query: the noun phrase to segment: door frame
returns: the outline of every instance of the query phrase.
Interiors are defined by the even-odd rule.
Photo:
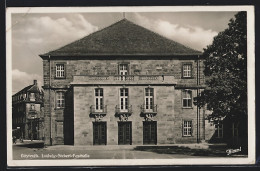
[[[95,125],[101,124],[99,125],[104,124],[105,126],[105,141],[104,145],[107,145],[107,122],[105,121],[100,121],[98,122],[92,122],[93,124],[92,123],[93,127],[93,145],[102,145],[104,144],[96,143],[95,142],[95,130],[94,125],[97,124]]]
[[[157,145],[157,121],[143,121],[143,145],[148,145],[152,144]],[[146,142],[145,139],[144,133],[145,135],[144,131],[145,133],[144,128],[144,124],[146,123],[151,123],[155,124],[155,130],[156,128],[155,133],[155,142],[153,143],[144,143]]]
[[[132,145],[132,121],[118,121],[118,145]],[[121,124],[122,123],[129,123],[130,125],[130,143],[128,144],[120,144],[119,141],[120,141],[119,138],[119,124]]]

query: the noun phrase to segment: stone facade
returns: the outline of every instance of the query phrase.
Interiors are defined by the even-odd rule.
[[[205,87],[204,64],[199,52],[188,48],[151,32],[126,20],[122,20],[115,24],[73,43],[46,54],[40,55],[43,60],[43,70],[44,86],[45,142],[48,145],[62,144],[85,145],[101,144],[108,145],[127,144],[131,145],[154,144],[195,143],[209,140],[214,128],[208,133],[205,122],[205,110],[194,105],[194,99]],[[107,43],[112,38],[119,40]],[[127,31],[132,34],[125,35]],[[143,41],[148,39],[152,41]],[[140,38],[141,35],[146,37]]]
[[[183,108],[182,103],[182,92],[187,89],[192,91],[192,98],[197,96],[197,93],[203,89],[205,78],[203,74],[203,60],[199,59],[196,55],[193,59],[181,59],[177,58],[167,59],[163,59],[162,56],[160,60],[150,59],[140,60],[136,59],[132,60],[122,60],[118,59],[110,60],[91,60],[87,59],[81,60],[66,60],[62,59],[54,60],[43,60],[44,67],[45,109],[46,140],[48,141],[48,132],[52,139],[52,144],[63,144],[65,136],[67,136],[67,141],[76,145],[88,145],[93,144],[93,123],[96,119],[90,116],[90,106],[95,105],[94,88],[102,88],[104,92],[104,103],[107,107],[107,112],[102,121],[107,122],[107,144],[118,144],[118,126],[119,118],[115,116],[115,106],[119,104],[119,90],[124,87],[129,89],[129,104],[132,105],[132,113],[128,120],[132,122],[132,144],[143,144],[143,122],[145,118],[140,116],[141,110],[141,105],[145,104],[144,97],[145,88],[149,87],[154,89],[154,104],[158,106],[157,113],[152,119],[157,122],[157,144],[185,143],[193,143],[201,140],[205,140],[205,128],[203,128],[204,121],[202,109],[198,109],[193,103],[191,108]],[[119,75],[118,68],[120,63],[126,63],[129,67],[129,75],[134,76],[144,76],[157,78],[159,80],[148,81],[140,83],[137,81],[109,81],[108,79],[99,81],[103,77],[111,77]],[[65,102],[67,108],[56,109],[55,93],[60,91],[69,92],[74,93],[66,93]],[[192,120],[192,136],[183,137],[183,120]],[[63,80],[55,78],[55,68],[56,64],[64,64],[66,76]],[[192,78],[182,78],[182,65],[187,63],[192,64]],[[57,136],[57,127],[66,122],[69,126],[68,131],[64,132],[64,136],[61,137]],[[166,80],[167,76],[173,78],[171,81],[163,83],[159,79],[165,78]],[[49,77],[49,67],[51,67],[51,80]],[[48,113],[51,109],[51,119]],[[50,131],[48,125],[53,125]],[[51,86],[48,85],[50,80]],[[89,82],[90,76],[92,80]],[[63,118],[66,114],[67,118]],[[70,99],[71,102],[66,102]],[[61,127],[60,129],[66,129]]]

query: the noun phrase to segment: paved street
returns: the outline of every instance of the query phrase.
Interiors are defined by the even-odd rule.
[[[228,157],[225,152],[226,150],[225,146],[221,145],[196,144],[176,145],[150,146],[117,146],[119,145],[111,146],[68,146],[64,145],[50,146],[43,148],[43,143],[35,141],[34,142],[28,141],[23,143],[18,143],[13,146],[13,155],[15,160],[19,160],[28,159],[33,160],[46,159],[50,160],[51,159],[160,159],[183,158],[187,158],[210,157]],[[234,155],[230,157],[247,157],[244,155]]]

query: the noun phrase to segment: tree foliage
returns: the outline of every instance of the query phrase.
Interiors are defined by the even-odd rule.
[[[229,23],[227,29],[217,35],[214,39],[212,44],[208,46],[204,51],[203,56],[205,59],[205,68],[204,72],[206,77],[206,83],[207,87],[197,98],[197,105],[202,106],[206,105],[208,109],[213,111],[211,116],[214,117],[234,116],[238,117],[243,115],[247,115],[247,23],[246,12],[240,12],[236,14],[234,19],[232,18]]]

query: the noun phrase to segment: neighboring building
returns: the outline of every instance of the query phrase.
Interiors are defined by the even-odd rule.
[[[194,50],[159,35],[125,19],[63,47],[40,56],[43,61],[44,92],[45,134],[46,145],[63,144],[86,145],[97,145],[102,144],[109,145],[132,144],[136,145],[149,144],[194,143],[208,140],[211,132],[207,133],[205,127],[205,110],[201,109],[194,105],[194,99],[205,87],[204,65],[201,56],[201,52]]]
[[[44,119],[43,106],[43,93],[39,88],[37,84],[37,80],[34,80],[33,85],[30,85],[26,87],[17,93],[12,96],[12,126],[14,135],[18,138],[28,139],[33,140],[39,140],[43,139],[44,135],[43,130]]]

